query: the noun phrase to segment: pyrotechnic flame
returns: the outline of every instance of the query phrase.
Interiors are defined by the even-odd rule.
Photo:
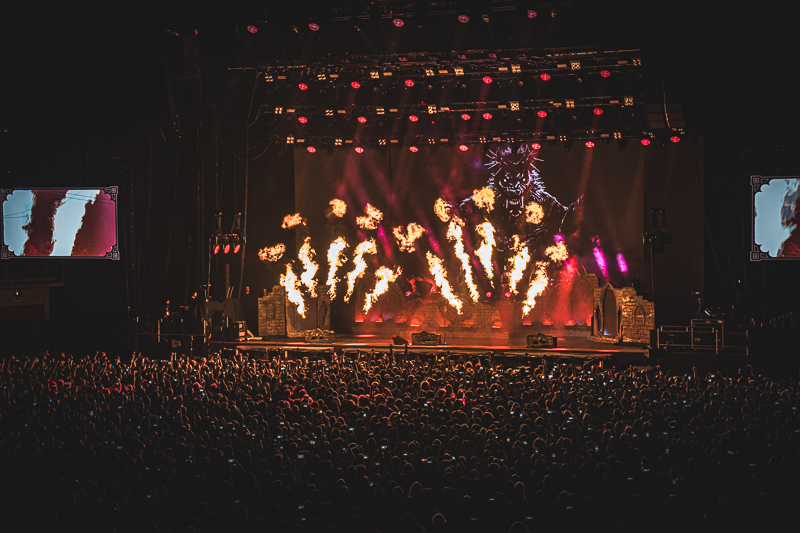
[[[451,216],[450,212],[451,208],[450,204],[442,198],[438,198],[434,205],[434,211],[438,218],[443,222],[447,222],[450,220]]]
[[[405,232],[403,226],[397,226],[393,228],[393,233],[402,252],[415,252],[415,241],[420,238],[425,231],[423,227],[415,223],[408,224]]]
[[[267,262],[267,261],[272,262],[278,261],[282,257],[286,250],[285,244],[280,243],[272,247],[266,247],[258,251],[258,255],[261,260]]]
[[[297,306],[297,313],[305,319],[305,305],[303,295],[299,287],[300,286],[300,282],[292,268],[291,263],[286,265],[286,274],[281,276],[281,284],[285,289],[287,293],[287,297],[289,301]]]
[[[291,228],[300,224],[304,222],[300,213],[296,213],[294,214],[286,215],[283,220],[282,226],[281,227],[285,229]]]
[[[512,267],[509,276],[509,291],[514,294],[517,294],[517,285],[522,278],[525,270],[530,259],[530,255],[527,246],[519,242],[519,236],[514,235],[514,250],[518,253],[511,259]]]
[[[334,299],[336,295],[336,284],[339,280],[336,276],[337,269],[345,263],[346,259],[342,253],[344,249],[348,247],[348,245],[343,237],[339,237],[333,241],[329,247],[327,254],[329,269],[327,281],[328,291],[330,298]]]
[[[366,294],[366,297],[363,309],[365,313],[369,311],[380,295],[384,294],[388,289],[390,283],[396,280],[402,271],[399,266],[396,272],[386,267],[380,267],[375,273],[377,279],[374,291]]]
[[[462,303],[453,292],[451,287],[447,279],[447,273],[440,258],[436,257],[429,250],[426,255],[430,271],[433,274],[435,282],[442,294],[450,305],[454,307],[459,315],[462,313]]]
[[[304,270],[301,274],[300,278],[303,285],[305,285],[312,297],[316,297],[316,287],[317,283],[315,277],[319,267],[313,260],[315,253],[310,244],[310,237],[306,237],[303,245],[298,253],[298,257],[304,266]]]
[[[354,289],[355,281],[362,276],[367,267],[367,266],[363,259],[363,255],[366,253],[376,254],[377,252],[376,244],[374,239],[370,239],[361,243],[356,247],[353,260],[355,267],[347,276],[348,282],[348,288],[344,301],[349,302]]]
[[[535,202],[532,202],[526,205],[526,219],[528,223],[534,224],[538,224],[543,220],[544,214],[542,206]]]
[[[546,261],[538,261],[536,265],[537,270],[527,292],[526,299],[523,305],[523,316],[527,316],[534,307],[536,303],[536,299],[546,288],[549,282],[546,269],[547,265]]]
[[[545,254],[550,258],[550,260],[555,262],[560,261],[565,261],[568,259],[569,255],[564,241],[559,241],[554,245],[549,247],[545,250]]]
[[[484,208],[489,212],[493,209],[494,205],[495,198],[495,194],[493,190],[488,187],[481,188],[483,189],[473,191],[473,201],[477,207]]]
[[[347,210],[347,206],[345,202],[339,199],[333,198],[329,203],[332,208],[332,213],[337,217],[343,217]]]
[[[471,299],[475,302],[478,302],[479,296],[479,292],[473,280],[471,263],[469,255],[465,251],[463,240],[463,231],[454,218],[449,225],[447,235],[448,240],[454,241],[455,252],[457,257],[461,262],[465,277],[465,281],[469,290]]]
[[[494,237],[495,229],[489,221],[476,226],[476,230],[484,239],[482,243],[475,253],[479,258],[488,278],[493,279],[492,251],[496,243]]]
[[[373,230],[377,228],[377,224],[381,222],[383,218],[383,213],[372,205],[368,203],[365,207],[366,216],[360,216],[356,218],[356,222],[359,227],[363,229],[369,229]]]

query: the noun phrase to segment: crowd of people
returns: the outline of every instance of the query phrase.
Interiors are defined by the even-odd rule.
[[[217,532],[451,532],[616,531],[696,529],[721,530],[791,521],[800,503],[800,428],[797,379],[775,380],[756,375],[748,366],[737,375],[676,375],[656,369],[605,370],[589,365],[506,366],[494,362],[443,357],[420,360],[395,353],[335,353],[326,359],[292,358],[277,351],[258,361],[238,354],[195,359],[176,355],[161,361],[134,355],[123,359],[102,354],[80,358],[62,354],[0,360],[0,459],[6,493],[2,503],[2,531]]]

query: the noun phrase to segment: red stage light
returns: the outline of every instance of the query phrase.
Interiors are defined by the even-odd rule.
[[[307,84],[301,83],[299,85],[298,83],[298,88],[303,91],[307,90],[308,88]]]
[[[599,108],[595,108],[593,111],[594,114],[598,116],[602,115],[603,114],[603,110]]]
[[[214,247],[213,251],[214,255],[217,255],[219,251],[220,247],[219,244],[216,244]]]
[[[547,116],[547,112],[543,110],[539,110],[537,114],[540,118],[544,118]]]
[[[458,16],[458,20],[462,23],[467,23],[469,20],[469,16],[468,16],[464,14]]]
[[[541,149],[541,145],[538,143],[532,143],[531,146],[531,148],[535,150],[539,150]]]
[[[486,295],[487,298],[490,298],[492,296],[492,292],[487,292]]]
[[[492,119],[492,115],[489,113],[485,113],[484,112],[483,117],[486,120],[490,120]]]
[[[303,124],[307,123],[308,119],[306,117],[302,116],[300,116],[299,118],[298,116],[298,121]]]
[[[528,10],[527,13],[527,17],[530,19],[536,18],[538,14],[535,10]]]
[[[591,148],[595,146],[595,143],[591,141],[586,141],[585,144],[586,147]]]
[[[640,141],[642,145],[646,146],[650,145],[651,141],[649,139],[645,138],[644,138]]]
[[[310,153],[314,153],[316,152],[316,148],[313,146],[309,146],[308,145],[307,150]]]
[[[606,70],[602,70],[600,73],[602,77],[606,78],[610,77],[611,74],[610,71]]]
[[[225,254],[229,253],[230,249],[230,244],[225,244],[223,251],[224,255]]]
[[[308,26],[311,31],[317,31],[321,28],[320,27],[318,24],[314,23],[309,23],[309,25]]]
[[[415,83],[413,80],[409,79],[408,79],[404,82],[407,87],[413,87]]]
[[[505,297],[509,298],[511,297],[511,293],[510,292],[506,292],[505,295]]]
[[[467,145],[462,144],[462,145],[459,146],[459,149],[462,151],[467,151],[469,149]]]
[[[418,148],[417,147],[412,145],[409,148],[410,151],[415,153],[418,152]]]
[[[352,87],[356,89],[358,89],[362,86],[361,85],[359,82],[355,81],[354,80],[351,84]]]
[[[246,30],[252,34],[254,34],[258,32],[258,28],[254,25],[248,25]]]
[[[409,118],[409,119],[411,122],[415,122],[418,121],[418,117],[414,115],[410,115]]]
[[[540,76],[543,81],[547,81],[550,80],[551,76],[547,73],[544,73]]]
[[[465,113],[461,115],[462,120],[464,120],[466,121],[471,119],[471,116],[469,114]]]
[[[490,76],[486,76],[484,77],[483,78],[483,82],[487,84],[493,83],[491,82],[493,81],[492,78]]]
[[[393,21],[393,24],[397,27],[401,27],[404,25],[404,21],[403,20],[399,18],[395,18]]]
[[[355,149],[356,153],[360,153],[359,154],[364,152],[364,148],[359,146],[358,145]]]
[[[238,253],[241,247],[241,245],[237,243],[234,248],[233,251],[234,254]]]
[[[367,120],[366,117],[360,116],[357,119],[359,123],[366,123]]]
[[[677,143],[681,140],[679,136],[672,136],[671,138],[670,136],[670,141],[673,143]]]

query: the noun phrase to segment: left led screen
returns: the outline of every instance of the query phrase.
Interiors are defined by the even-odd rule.
[[[119,259],[117,240],[117,187],[73,189],[40,188],[36,189],[5,189],[1,191],[3,232],[2,259],[20,257],[82,257]]]

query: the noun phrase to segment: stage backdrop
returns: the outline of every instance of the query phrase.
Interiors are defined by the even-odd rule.
[[[691,292],[702,290],[703,264],[702,204],[700,197],[701,177],[695,173],[695,148],[688,140],[680,146],[646,147],[633,142],[623,151],[615,143],[588,148],[577,144],[567,153],[561,144],[537,149],[528,145],[472,145],[463,151],[457,147],[440,146],[435,152],[423,145],[414,153],[407,147],[395,147],[382,151],[367,147],[361,154],[352,149],[336,149],[331,156],[322,151],[295,150],[295,209],[286,208],[286,213],[299,212],[306,222],[296,227],[298,249],[307,236],[320,264],[319,282],[323,285],[328,271],[325,255],[331,242],[341,235],[349,245],[341,272],[351,271],[354,247],[371,236],[376,239],[377,253],[364,256],[369,269],[402,267],[403,279],[432,278],[425,253],[430,252],[442,259],[451,283],[458,286],[462,269],[452,241],[447,238],[448,223],[437,216],[434,206],[440,197],[453,215],[464,221],[464,243],[481,296],[506,294],[514,257],[524,242],[531,257],[518,288],[522,298],[536,272],[536,262],[546,262],[551,285],[565,282],[567,276],[586,272],[596,274],[601,285],[607,281],[618,287],[641,283],[644,293],[656,292],[656,314],[659,296],[666,302],[692,302]],[[653,272],[656,283],[651,278],[650,250],[643,245],[643,235],[650,221],[649,207],[665,207],[674,242],[655,258]],[[477,230],[478,226],[488,221],[493,225],[495,244],[490,267],[480,261],[476,250],[488,239]],[[399,226],[407,236],[411,222],[426,230],[414,243],[414,252],[403,251],[392,230]],[[357,217],[365,217],[367,203],[381,212],[383,219],[357,223]],[[568,258],[551,259],[552,248],[563,239]],[[345,215],[337,218],[329,201],[339,199],[348,206]],[[488,186],[493,192],[489,195],[474,193]],[[494,196],[492,208],[485,203]]]

